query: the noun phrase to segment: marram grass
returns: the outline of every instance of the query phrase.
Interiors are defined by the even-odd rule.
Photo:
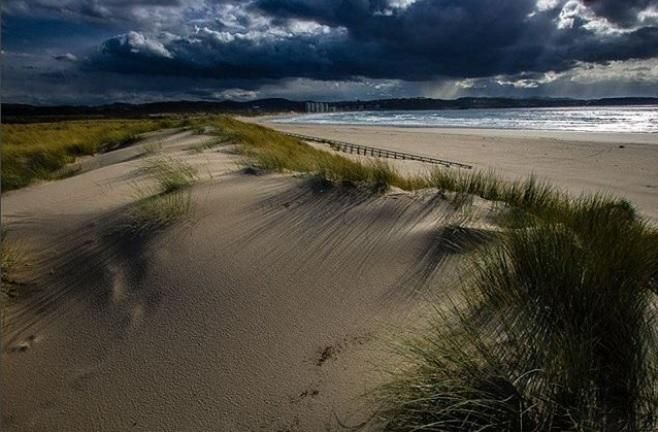
[[[411,365],[382,388],[378,396],[382,406],[378,419],[387,431],[655,431],[658,411],[658,353],[655,293],[658,246],[655,229],[640,220],[627,202],[594,196],[565,202],[551,201],[546,210],[532,206],[524,225],[506,230],[498,242],[481,251],[474,260],[474,276],[466,283],[463,300],[454,311],[440,313],[431,334],[409,341],[406,354]]]
[[[148,236],[169,226],[188,216],[193,206],[191,192],[187,189],[198,181],[198,174],[196,169],[188,164],[171,157],[162,156],[147,160],[143,163],[142,171],[154,182],[154,186],[141,186],[136,189],[137,200],[126,210],[114,231],[133,238]]]
[[[27,261],[26,255],[22,248],[12,241],[7,238],[8,231],[3,228],[0,232],[0,274],[1,278],[0,285],[0,314],[2,308],[21,294],[22,285],[15,280],[16,272],[26,265]]]
[[[190,186],[198,180],[198,175],[197,170],[193,167],[172,157],[164,156],[146,160],[142,166],[142,171],[153,178],[156,182],[160,194],[164,194],[176,191],[183,188]]]
[[[185,125],[186,121],[173,119],[107,120],[90,120],[68,121],[48,123],[20,124],[2,124],[2,190],[9,190],[23,187],[38,179],[47,180],[58,170],[74,160],[76,156],[89,155],[109,150],[134,141],[139,134],[164,128]]]
[[[188,216],[192,208],[192,200],[190,191],[178,191],[155,195],[144,198],[136,203],[128,210],[124,216],[124,220],[118,227],[121,233],[130,237],[144,237],[161,230]]]

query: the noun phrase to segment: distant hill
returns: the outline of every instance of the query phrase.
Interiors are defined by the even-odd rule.
[[[97,117],[136,117],[173,114],[229,113],[247,115],[268,114],[290,112],[305,112],[308,101],[296,101],[280,98],[273,98],[242,102],[226,100],[217,102],[195,101],[177,101],[136,104],[118,103],[95,106],[38,106],[23,104],[2,104],[2,121],[11,122]],[[532,98],[528,99],[467,97],[451,100],[424,98],[404,98],[361,101],[345,101],[329,102],[328,106],[333,107],[337,110],[428,110],[451,109],[549,107],[605,106],[626,105],[658,105],[658,98],[609,98],[588,100],[561,98]]]
[[[103,117],[137,117],[172,114],[216,113],[254,114],[274,112],[302,112],[305,108],[305,103],[283,99],[263,99],[255,101],[245,102],[229,101],[214,102],[196,101],[178,101],[138,104],[118,103],[94,106],[39,106],[23,104],[2,104],[2,120],[8,122],[25,120],[29,121],[31,118],[46,119]]]

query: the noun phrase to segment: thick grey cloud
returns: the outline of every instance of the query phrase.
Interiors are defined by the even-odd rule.
[[[222,0],[73,0],[4,0],[2,4],[3,15],[23,17],[35,19],[62,20],[81,23],[86,23],[111,28],[122,28],[129,27],[141,29],[155,29],[173,27],[180,25],[181,20],[185,20],[190,12],[204,10],[209,2],[222,4]]]
[[[90,19],[116,19],[129,17],[137,9],[160,7],[181,7],[186,0],[145,0],[139,1],[125,0],[6,0],[3,3],[3,11],[8,14],[28,14],[35,15],[44,14],[48,16],[58,15],[66,17],[76,17]]]
[[[638,22],[638,15],[642,12],[652,7],[658,9],[658,0],[584,0],[584,3],[593,10],[596,15],[603,17],[614,23],[627,27],[636,25]]]
[[[239,10],[244,20],[261,21],[261,26],[228,28],[219,15],[216,30],[206,27],[178,34],[164,32],[153,34],[130,32],[105,41],[87,64],[87,68],[124,73],[144,73],[244,79],[305,77],[326,80],[335,80],[365,77],[419,81],[437,78],[467,78],[528,72],[560,71],[571,68],[576,62],[598,62],[650,58],[658,55],[658,27],[648,26],[601,36],[600,29],[588,25],[592,20],[573,18],[569,26],[559,27],[560,7],[538,11],[536,0],[421,0],[396,8],[387,0],[314,0],[258,0]]]
[[[2,36],[17,51],[34,43],[36,55],[43,50],[45,57],[37,63],[31,57],[22,57],[21,65],[4,66],[6,82],[18,87],[27,68],[42,71],[33,78],[47,87],[63,77],[79,82],[79,88],[99,89],[112,85],[111,94],[158,94],[157,85],[166,85],[161,93],[203,98],[224,95],[243,98],[268,94],[284,95],[329,93],[346,94],[345,87],[359,92],[358,96],[413,95],[460,95],[482,91],[488,94],[547,91],[558,86],[581,91],[588,84],[602,91],[607,87],[590,83],[569,87],[570,72],[587,64],[597,67],[614,63],[619,82],[624,82],[623,63],[658,58],[658,0],[229,0],[6,0],[2,6],[6,22],[24,29],[23,34],[37,34],[21,44],[10,32]],[[76,26],[76,38],[49,48],[47,27],[57,22],[59,33],[64,25]],[[562,77],[556,80],[543,78],[552,74]],[[606,75],[606,85],[616,80]],[[642,91],[651,85],[642,80]],[[58,76],[47,75],[52,68]]]

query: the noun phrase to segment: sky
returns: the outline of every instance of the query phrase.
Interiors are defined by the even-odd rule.
[[[2,0],[2,100],[6,103],[59,104],[95,104],[173,100],[248,100],[281,96],[296,100],[345,100],[408,97],[454,98],[468,96],[545,97],[592,98],[626,96],[658,96],[658,0],[84,0]]]

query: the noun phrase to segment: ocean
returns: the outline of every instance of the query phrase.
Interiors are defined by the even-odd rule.
[[[366,111],[306,114],[282,118],[273,121],[282,123],[311,124],[372,125],[412,127],[473,128],[512,129],[558,131],[595,132],[652,133],[658,133],[658,106],[611,106],[605,107],[540,108],[446,110],[420,111]]]

